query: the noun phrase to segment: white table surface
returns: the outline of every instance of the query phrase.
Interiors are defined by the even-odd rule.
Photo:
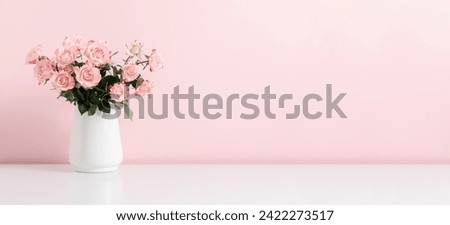
[[[0,204],[450,204],[450,165],[122,165],[118,172],[98,174],[73,173],[69,165],[0,165]]]

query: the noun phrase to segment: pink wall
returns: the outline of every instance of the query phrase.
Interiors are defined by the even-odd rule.
[[[68,162],[68,146],[73,107],[56,98],[56,93],[50,90],[50,86],[37,86],[31,67],[23,64],[26,52],[36,44],[42,43],[47,54],[52,53],[65,36],[76,34],[91,38],[108,40],[112,48],[123,51],[124,44],[137,39],[145,42],[147,49],[158,48],[167,61],[164,71],[145,75],[154,81],[156,94],[170,93],[174,86],[180,85],[184,92],[189,85],[194,85],[200,94],[215,92],[222,94],[260,92],[269,84],[276,93],[292,93],[298,98],[310,92],[324,93],[326,83],[333,83],[336,92],[348,92],[341,105],[349,119],[288,120],[282,119],[270,120],[262,117],[249,121],[234,119],[205,120],[179,119],[121,121],[124,154],[126,163],[450,163],[450,1],[410,1],[404,0],[362,1],[356,0],[334,1],[262,1],[258,0],[122,1],[0,1],[0,27],[1,31],[0,54],[0,100],[2,104],[0,114],[0,163],[30,162],[59,163]]]

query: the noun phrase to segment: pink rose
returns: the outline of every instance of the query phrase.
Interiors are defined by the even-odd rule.
[[[136,89],[135,94],[137,95],[144,96],[150,94],[152,91],[152,85],[149,81],[145,81],[141,83]]]
[[[151,72],[153,72],[159,70],[163,68],[163,60],[161,56],[156,49],[153,49],[152,52],[148,58],[149,62],[149,67]]]
[[[126,86],[122,83],[115,83],[115,84],[109,87],[110,95],[113,100],[117,102],[122,102],[124,99],[124,86]]]
[[[133,57],[136,56],[140,58],[142,54],[142,50],[143,44],[136,41],[132,42],[129,47],[127,44],[127,50],[126,55],[129,56]]]
[[[59,72],[60,71],[63,71],[68,73],[70,75],[72,74],[74,70],[73,71],[73,67],[72,65],[68,65],[64,67],[59,66],[61,67],[58,67]]]
[[[126,82],[130,82],[134,80],[139,76],[136,65],[134,64],[127,64],[122,67],[122,79]]]
[[[37,45],[37,46],[30,50],[31,51],[27,54],[25,62],[27,64],[36,64],[36,62],[38,59],[42,54],[42,45]]]
[[[95,86],[99,83],[101,79],[101,75],[99,69],[89,64],[85,64],[81,68],[77,67],[74,67],[74,71],[76,75],[76,80],[85,88],[91,88]]]
[[[77,52],[75,48],[66,46],[67,47],[62,47],[58,48],[55,52],[55,59],[59,66],[65,66],[70,64],[74,62],[77,56]]]
[[[51,78],[54,72],[52,65],[52,63],[49,59],[45,58],[36,62],[36,67],[35,65],[34,72],[35,76],[38,81],[38,84],[41,84],[45,82]]]
[[[66,37],[64,41],[63,42],[63,46],[68,47],[73,47],[78,52],[76,53],[84,52],[85,49],[87,44],[87,41],[83,38],[77,35],[78,36],[74,36]]]
[[[91,41],[88,44],[84,54],[89,62],[94,64],[95,66],[99,66],[104,65],[110,62],[111,52],[108,48],[107,43],[103,41],[99,42]]]
[[[57,90],[66,91],[71,89],[75,87],[75,79],[69,73],[62,71],[57,74],[55,74],[52,78],[52,84]]]

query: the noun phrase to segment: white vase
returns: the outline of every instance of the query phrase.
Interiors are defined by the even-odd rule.
[[[108,119],[102,118],[103,113],[99,111],[89,117],[87,112],[83,115],[81,115],[75,106],[70,146],[70,162],[76,172],[97,173],[108,172],[117,170],[122,161],[122,151],[119,126],[118,119]]]

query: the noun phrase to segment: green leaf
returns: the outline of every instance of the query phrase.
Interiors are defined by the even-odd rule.
[[[122,109],[124,106],[125,105],[121,102],[116,102],[114,103],[115,107],[116,107],[120,109]]]
[[[73,66],[78,67],[82,67],[84,64],[84,62],[82,62],[74,61],[72,64]]]
[[[115,66],[111,67],[113,68],[113,75],[116,76],[120,75],[122,73],[121,69],[119,69]]]
[[[88,107],[87,107],[83,104],[78,104],[78,109],[81,115],[82,115],[86,112],[88,111]]]
[[[99,71],[101,72],[100,73],[102,77],[105,77],[106,75],[106,71],[108,70],[103,69]]]
[[[100,89],[104,90],[108,90],[108,88],[109,86],[114,84],[120,82],[120,79],[118,77],[114,76],[106,76],[102,78],[97,87]]]
[[[76,98],[73,92],[69,90],[70,91],[62,91],[60,94],[60,96],[65,97],[67,101],[72,102],[76,100]]]
[[[97,105],[91,105],[88,110],[88,115],[91,116],[95,114],[97,107]]]
[[[130,109],[128,104],[124,104],[124,110],[126,117],[126,119],[128,119],[132,120],[133,114],[132,110]]]
[[[111,65],[109,64],[105,64],[103,67],[103,68],[105,71],[106,73],[106,71],[111,69]]]
[[[139,73],[139,76],[134,80],[126,84],[130,84],[134,87],[132,88],[137,88],[144,80]]]
[[[111,105],[108,100],[103,100],[103,102],[102,100],[98,106],[99,110],[106,113],[110,113],[111,111]]]
[[[77,99],[81,100],[82,101],[86,101],[85,95],[86,91],[85,92],[84,88],[81,87],[81,88],[76,89],[76,95]]]
[[[93,92],[90,92],[89,99],[90,104],[93,105],[98,105],[100,103],[100,99],[98,97],[95,92],[91,91]]]

